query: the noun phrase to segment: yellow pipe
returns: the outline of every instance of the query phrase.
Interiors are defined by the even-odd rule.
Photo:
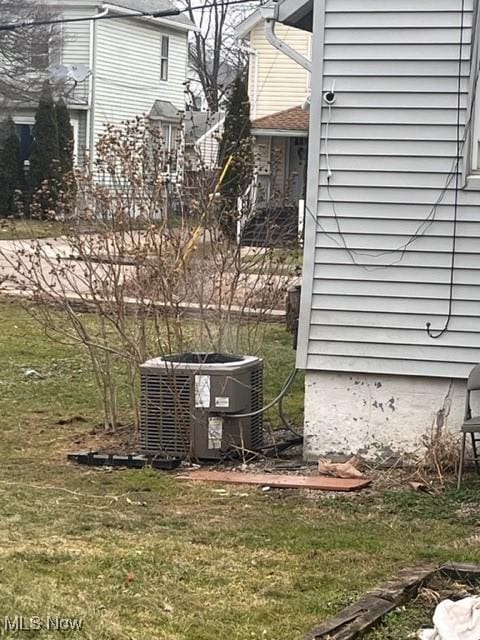
[[[185,249],[184,255],[182,257],[182,263],[184,267],[188,258],[195,245],[202,228],[202,224],[209,210],[209,207],[207,207],[201,218],[199,223],[193,233],[192,236]],[[221,173],[214,190],[213,194],[211,194],[210,199],[209,205],[211,204],[224,180],[233,160],[233,155],[230,155]]]

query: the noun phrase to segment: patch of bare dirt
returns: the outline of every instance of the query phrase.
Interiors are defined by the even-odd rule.
[[[132,425],[120,425],[114,432],[108,431],[102,426],[95,427],[89,431],[72,436],[71,450],[84,451],[89,451],[101,453],[126,454],[134,453],[138,452],[138,433]]]

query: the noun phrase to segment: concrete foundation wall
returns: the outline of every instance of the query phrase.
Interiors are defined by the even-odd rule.
[[[311,459],[325,456],[357,453],[368,459],[380,458],[384,459],[394,455],[414,452],[421,449],[421,436],[446,429],[458,432],[463,421],[466,381],[455,379],[384,375],[325,372],[307,372],[305,383],[305,457]]]

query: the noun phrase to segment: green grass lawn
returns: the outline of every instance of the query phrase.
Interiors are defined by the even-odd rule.
[[[292,273],[292,275],[300,275],[303,263],[303,250],[299,248],[292,248],[290,249],[275,249],[268,259],[263,258],[255,249],[250,250],[242,259],[242,271],[245,273],[266,273],[284,275],[288,273]]]
[[[0,303],[0,419],[2,460],[0,476],[0,625],[5,615],[81,617],[83,629],[68,636],[96,640],[297,640],[315,624],[355,600],[360,594],[403,567],[423,561],[480,561],[479,532],[479,484],[437,497],[400,491],[384,493],[372,489],[357,495],[334,496],[297,491],[261,491],[250,488],[191,485],[166,474],[149,471],[113,471],[86,469],[66,463],[65,455],[101,418],[94,385],[85,357],[78,349],[50,343],[33,320],[15,304]],[[282,327],[272,327],[268,346],[267,395],[271,398],[294,361],[289,338]],[[300,379],[286,408],[298,421],[302,403]],[[33,639],[39,632],[25,631],[20,636]],[[49,632],[39,636],[57,638],[59,633]],[[28,375],[28,368],[42,376]]]
[[[6,220],[0,221],[0,240],[7,240],[57,237],[62,234],[63,227],[60,222],[23,219],[17,220]]]

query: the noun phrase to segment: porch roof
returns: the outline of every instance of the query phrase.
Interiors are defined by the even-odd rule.
[[[296,106],[270,115],[259,118],[252,122],[252,135],[283,136],[308,137],[309,128],[309,113],[300,106]]]
[[[182,114],[171,102],[164,100],[155,100],[151,110],[148,116],[150,120],[157,120],[164,121],[167,123],[179,123],[181,119]]]

